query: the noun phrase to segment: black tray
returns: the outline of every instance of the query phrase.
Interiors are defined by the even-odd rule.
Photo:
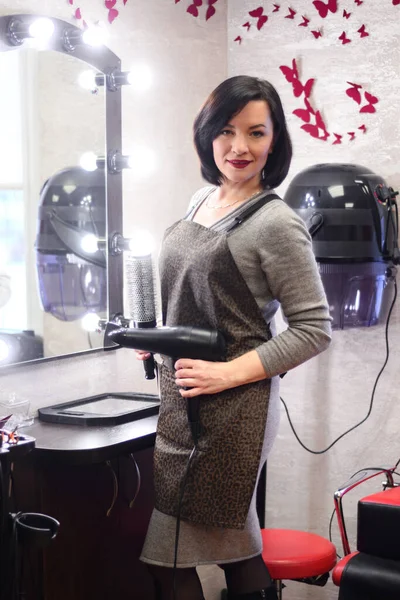
[[[160,401],[158,396],[154,395],[137,393],[107,393],[84,398],[73,401],[39,409],[39,420],[52,423],[78,425],[84,426],[117,425],[144,418],[158,413]]]

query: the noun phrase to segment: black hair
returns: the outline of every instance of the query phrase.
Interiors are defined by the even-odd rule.
[[[265,170],[264,177],[261,181],[263,188],[280,186],[287,174],[290,166],[292,155],[292,146],[280,97],[272,84],[265,80],[254,77],[241,75],[229,78],[221,83],[210,95],[201,109],[195,120],[193,129],[195,146],[201,163],[201,173],[205,180],[215,185],[221,185],[224,177],[215,164],[213,150],[213,142],[232,118],[236,115],[251,101],[263,100],[268,104],[271,114],[274,132],[273,143],[273,152],[269,155]]]

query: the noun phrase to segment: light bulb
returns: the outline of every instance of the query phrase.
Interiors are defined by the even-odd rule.
[[[99,329],[100,317],[95,313],[91,312],[84,315],[84,316],[81,320],[81,325],[84,330],[88,332],[94,332],[98,330]]]
[[[80,161],[80,167],[87,171],[95,171],[97,168],[97,157],[95,153],[91,152],[86,152],[81,156]]]
[[[150,232],[146,230],[137,230],[132,233],[132,237],[130,238],[128,243],[129,249],[133,256],[137,257],[148,256],[153,252],[155,245],[154,239]]]
[[[82,238],[81,243],[81,247],[84,252],[90,254],[97,252],[98,248],[98,238],[93,234],[87,234]]]
[[[146,91],[152,86],[154,78],[152,70],[148,66],[143,64],[142,65],[134,65],[127,76],[127,81],[135,91],[141,92]]]
[[[82,34],[82,40],[87,44],[95,47],[103,45],[107,41],[109,34],[103,23],[98,23],[97,25],[88,27]]]
[[[137,146],[133,148],[131,153],[128,158],[128,165],[138,179],[145,178],[153,174],[156,168],[156,158],[155,154],[151,148],[144,146]]]
[[[54,23],[50,19],[46,18],[39,18],[34,21],[29,27],[29,35],[33,38],[43,41],[47,40],[51,37],[54,32]]]
[[[96,74],[94,71],[88,70],[87,71],[83,71],[79,76],[78,78],[78,82],[81,87],[90,91],[94,91],[97,87],[96,80]]]

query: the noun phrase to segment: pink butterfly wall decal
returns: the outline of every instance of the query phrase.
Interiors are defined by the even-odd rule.
[[[360,113],[375,113],[376,109],[374,105],[378,103],[379,99],[368,92],[364,92],[364,96],[368,104],[367,104],[360,109]]]
[[[114,8],[116,4],[117,0],[105,0],[105,5],[108,11],[108,22],[111,24],[119,14],[118,10]]]
[[[328,0],[328,2],[325,2],[321,0],[314,0],[313,3],[319,14],[322,18],[326,18],[329,12],[335,13],[337,12],[338,4],[338,0]]]
[[[360,84],[350,83],[352,82],[347,82],[351,87],[346,90],[346,94],[351,98],[358,104],[361,104],[361,94],[359,90],[363,88]]]
[[[346,36],[346,32],[344,32],[337,38],[340,40],[341,40],[343,45],[350,43],[351,43],[351,40]]]
[[[302,17],[303,21],[298,25],[301,27],[307,27],[310,21],[307,17],[303,16]]]
[[[366,26],[364,24],[356,31],[361,34],[361,38],[369,36],[369,34],[366,30]]]
[[[257,29],[260,30],[265,24],[268,20],[268,16],[264,14],[264,10],[262,6],[258,8],[249,12],[249,15],[253,17],[258,19],[257,24]]]
[[[198,18],[199,14],[198,8],[202,6],[203,3],[202,0],[193,0],[193,3],[187,8],[187,12],[193,16]]]
[[[289,14],[284,17],[287,19],[294,19],[294,18],[297,13],[296,11],[289,7]]]

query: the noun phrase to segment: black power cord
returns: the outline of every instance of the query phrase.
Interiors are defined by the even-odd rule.
[[[385,329],[386,355],[384,363],[377,376],[373,388],[368,411],[366,416],[358,423],[343,433],[337,438],[326,448],[322,450],[313,450],[307,447],[300,439],[294,427],[286,403],[281,396],[280,399],[284,406],[290,426],[299,444],[307,451],[313,454],[319,455],[327,452],[340,440],[345,436],[363,424],[369,417],[372,411],[376,389],[380,378],[388,362],[390,353],[388,332],[390,319],[397,297],[398,292],[396,279],[394,277],[394,288],[395,292],[389,311],[386,322]]]
[[[176,574],[178,554],[179,538],[180,531],[181,511],[183,498],[191,465],[195,455],[197,448],[197,440],[195,437],[195,444],[191,451],[186,468],[181,484],[179,500],[178,505],[176,527],[175,539],[174,552],[174,560],[172,578],[173,596],[173,600],[177,600],[176,591],[177,593],[176,584]]]

